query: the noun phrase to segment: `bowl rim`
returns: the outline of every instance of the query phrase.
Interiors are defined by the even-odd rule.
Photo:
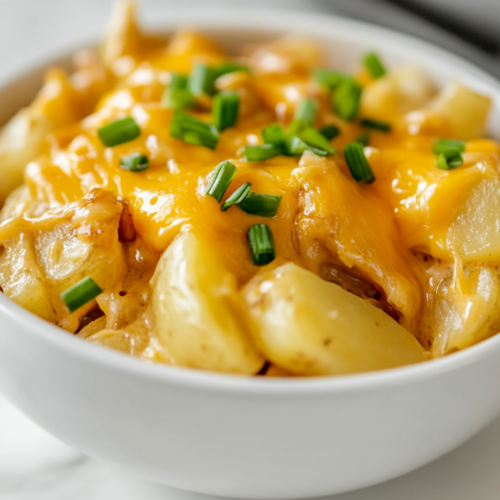
[[[351,374],[314,377],[270,378],[219,373],[154,363],[90,343],[38,317],[0,293],[0,317],[5,316],[25,329],[31,335],[43,336],[45,342],[82,360],[125,373],[136,375],[151,381],[198,389],[239,394],[272,395],[295,395],[299,396],[373,390],[403,385],[456,370],[496,354],[500,349],[500,334],[495,335],[472,346],[446,356],[417,364],[376,371]],[[234,18],[235,11],[198,11],[189,13],[173,13],[159,30],[165,33],[180,25],[192,26],[198,29],[242,29],[275,32],[292,32],[312,36],[318,34],[327,36],[331,30],[342,33],[342,38],[362,43],[380,37],[376,45],[387,47],[391,52],[404,54],[406,58],[412,58],[412,54],[424,54],[431,59],[442,62],[483,82],[492,94],[493,100],[500,101],[500,82],[483,70],[459,56],[423,40],[383,27],[334,15],[322,15],[303,12],[279,12],[279,25],[274,17],[269,15],[273,9],[252,10],[236,9],[241,16]],[[32,73],[47,67],[55,62],[67,60],[69,55],[79,48],[91,46],[87,43],[44,57],[42,63],[20,65],[8,74],[0,76],[0,98],[5,89]]]

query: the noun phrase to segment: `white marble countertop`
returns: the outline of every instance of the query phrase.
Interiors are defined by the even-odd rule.
[[[94,461],[84,457],[41,430],[0,397],[0,499],[5,500],[168,500],[196,500],[206,498],[199,495],[177,491],[136,478],[116,467]],[[0,78],[64,46],[70,46],[98,37],[102,33],[113,0],[88,0],[81,2],[70,0],[0,0]],[[404,477],[364,490],[336,496],[335,500],[497,500],[500,496],[500,418],[468,443],[440,460]],[[396,26],[405,31],[425,37],[472,58],[495,74],[500,75],[500,64],[434,29],[421,20],[406,16],[396,9],[388,16],[387,4],[376,5],[372,0],[334,0],[330,2],[319,0],[252,0],[252,7],[289,8],[330,12],[332,4],[337,12]],[[157,24],[167,17],[171,8],[179,9],[178,3],[171,0],[143,0],[141,11],[146,24],[150,19]],[[242,2],[227,0],[213,0],[210,5],[226,9],[240,7]],[[182,0],[184,10],[206,7],[208,0]]]

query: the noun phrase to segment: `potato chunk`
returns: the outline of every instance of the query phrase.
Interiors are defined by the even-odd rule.
[[[463,262],[479,261],[500,262],[500,227],[499,223],[500,203],[500,179],[485,178],[475,185],[470,191],[458,212],[455,220],[452,224],[448,234],[448,244],[455,252],[459,254]]]
[[[454,278],[452,268],[447,271],[439,266],[433,273],[434,293],[429,294],[430,300],[423,318],[423,327],[429,329],[430,335],[433,339],[432,352],[433,356],[441,356],[460,349],[468,347],[497,333],[500,328],[500,279],[498,271],[494,268],[473,265],[466,267],[458,278]]]
[[[2,178],[2,182],[0,186],[0,203],[3,202],[9,193],[22,184],[24,169],[27,163],[34,159],[41,152],[41,146],[48,132],[53,128],[52,124],[44,114],[31,108],[24,108],[17,113],[0,132],[0,171]]]
[[[414,334],[418,334],[418,322],[422,300],[422,290],[411,265],[411,255],[402,245],[397,227],[389,207],[384,201],[364,186],[360,186],[333,161],[319,158],[311,153],[303,156],[299,167],[291,174],[300,182],[299,207],[296,217],[297,248],[307,267],[324,278],[325,266],[340,265],[349,274],[373,286],[395,311],[401,315],[400,322]]]
[[[237,292],[236,278],[225,269],[218,257],[209,246],[197,238],[193,233],[185,232],[180,234],[168,248],[159,261],[152,283],[151,299],[154,325],[160,340],[177,364],[188,367],[230,373],[253,374],[258,372],[264,361],[252,343],[249,323],[241,297]]]
[[[387,119],[388,114],[405,113],[422,107],[428,104],[433,97],[435,92],[434,86],[424,72],[418,66],[408,65],[391,72],[385,76],[370,83],[364,90],[362,98],[362,111],[364,115],[376,118]]]
[[[56,318],[56,312],[50,299],[50,291],[35,257],[33,238],[28,234],[21,234],[17,239],[9,241],[5,246],[0,257],[0,284],[6,296],[31,312],[48,321],[54,322]]]
[[[256,332],[257,345],[271,362],[297,375],[334,375],[382,369],[423,361],[426,357],[424,350],[413,336],[389,316],[370,303],[348,292],[335,284],[324,281],[314,274],[291,263],[287,264],[257,276],[244,287],[243,293],[253,317],[259,328]]]
[[[484,135],[487,119],[492,103],[490,98],[469,89],[457,82],[447,85],[431,106],[434,111],[439,112],[448,119],[456,137],[465,140],[470,140],[479,138]]]

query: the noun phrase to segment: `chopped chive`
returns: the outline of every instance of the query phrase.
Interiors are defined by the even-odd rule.
[[[283,146],[285,139],[285,132],[282,126],[278,124],[272,124],[263,129],[261,133],[264,143],[273,145],[278,146]]]
[[[95,281],[90,277],[86,277],[72,287],[61,294],[61,297],[70,311],[73,312],[94,299],[104,291],[95,283]]]
[[[454,149],[447,149],[438,155],[436,160],[437,168],[445,170],[450,170],[459,167],[463,164],[463,159],[461,151]]]
[[[235,91],[224,91],[217,94],[214,98],[212,112],[212,120],[214,125],[220,132],[235,125],[237,120],[240,100],[239,94]]]
[[[352,176],[357,182],[367,184],[372,183],[375,179],[373,172],[366,158],[363,145],[358,142],[353,142],[344,146],[344,153],[346,161]]]
[[[219,134],[217,130],[214,126],[201,121],[194,117],[180,111],[175,111],[172,117],[170,125],[170,135],[175,138],[183,140],[185,143],[202,146],[212,149],[216,148],[219,138]]]
[[[318,131],[328,140],[332,140],[340,134],[340,131],[338,127],[332,124],[325,126]]]
[[[341,83],[345,80],[351,78],[351,76],[337,71],[326,69],[318,69],[313,72],[314,79],[318,83],[326,87],[331,91],[333,90]]]
[[[434,154],[441,154],[448,150],[456,150],[460,152],[464,152],[465,148],[466,142],[462,140],[438,139],[435,143],[433,151]]]
[[[265,224],[257,224],[250,227],[247,233],[251,251],[253,264],[257,266],[263,266],[268,264],[276,258],[276,254],[273,236],[270,228]]]
[[[308,120],[300,120],[294,119],[288,128],[286,136],[289,137],[294,135],[298,135],[301,132],[307,128],[312,126],[312,123]]]
[[[298,136],[293,136],[288,138],[286,142],[285,151],[288,156],[300,156],[306,151],[310,151],[319,156],[324,157],[328,155],[328,154],[325,150],[311,146],[304,141]]]
[[[363,146],[367,146],[369,143],[371,134],[367,131],[365,131],[358,136],[355,141],[363,145]]]
[[[365,127],[380,131],[386,133],[391,131],[391,125],[388,123],[375,120],[371,119],[364,119],[362,120],[361,121],[361,125]]]
[[[236,166],[230,161],[222,161],[216,168],[206,189],[205,194],[211,196],[220,202],[223,196],[233,179],[237,171]]]
[[[195,101],[194,96],[187,87],[188,83],[188,77],[177,73],[173,73],[170,84],[165,90],[162,97],[162,106],[169,109],[180,110],[189,108],[195,105]]]
[[[333,104],[334,110],[339,117],[347,121],[351,121],[355,118],[359,111],[362,88],[358,83],[353,80],[344,80],[338,87],[333,96]]]
[[[318,109],[318,103],[315,99],[307,98],[303,98],[298,104],[296,108],[294,116],[294,120],[303,120],[308,122],[312,125],[314,123]]]
[[[307,144],[310,146],[323,150],[330,155],[335,155],[337,151],[321,133],[317,130],[311,127],[309,127],[300,133],[299,137]]]
[[[373,52],[371,52],[364,55],[363,60],[365,66],[373,78],[378,79],[386,74],[386,70],[378,55]]]
[[[270,195],[266,194],[249,192],[245,198],[238,204],[239,208],[247,213],[264,217],[271,218],[275,216],[279,207],[282,197],[283,196]]]
[[[233,205],[237,205],[241,204],[246,197],[250,194],[251,188],[251,183],[247,182],[241,186],[235,191],[231,195],[223,204],[220,211],[225,211],[229,209]]]
[[[250,73],[250,70],[248,66],[234,62],[230,61],[225,62],[220,64],[212,68],[217,76],[217,78],[226,74],[237,72],[246,72]]]
[[[273,144],[264,144],[262,145],[248,145],[244,147],[244,156],[247,161],[253,162],[260,161],[264,161],[283,154],[284,152],[282,146],[277,146]]]
[[[141,132],[141,129],[132,117],[126,117],[108,124],[98,129],[97,134],[105,147],[113,147],[133,140],[140,136]]]
[[[123,157],[120,162],[121,168],[124,170],[128,170],[132,172],[140,172],[147,169],[150,166],[148,157],[140,153],[136,153],[129,156]]]
[[[194,96],[206,94],[212,95],[215,91],[214,83],[217,77],[219,76],[214,68],[202,63],[197,63],[194,67],[191,72],[188,79],[188,88]]]

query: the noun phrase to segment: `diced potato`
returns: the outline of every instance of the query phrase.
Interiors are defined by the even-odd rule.
[[[418,109],[428,104],[435,94],[434,86],[425,73],[418,66],[408,65],[391,72],[385,76],[374,81],[365,88],[362,95],[362,101],[361,106],[363,115],[376,118],[387,119],[388,116],[400,113],[406,113],[413,110]]]
[[[50,291],[35,257],[32,237],[27,234],[21,234],[17,240],[6,243],[0,258],[0,285],[5,295],[34,314],[50,322],[54,322],[56,318],[56,312],[51,302]]]
[[[149,37],[143,34],[139,29],[136,22],[135,2],[126,0],[119,0],[115,5],[107,32],[101,48],[102,57],[105,65],[113,73],[118,76],[123,76],[130,72],[136,64],[137,60],[147,49],[158,46],[158,41],[153,37]]]
[[[226,270],[219,258],[208,245],[201,241],[193,233],[186,232],[179,234],[160,259],[152,282],[151,301],[155,328],[160,340],[177,364],[189,367],[231,373],[256,374],[265,362],[258,352],[251,341],[250,326],[241,297],[237,292],[236,278]]]
[[[493,262],[500,262],[500,226],[499,222],[500,206],[500,179],[485,178],[475,185],[470,191],[463,203],[448,233],[448,244],[460,257],[464,263],[473,261],[478,262],[486,261]]]
[[[84,339],[86,339],[98,333],[106,328],[106,316],[101,316],[85,326],[78,332],[78,336]]]
[[[8,195],[0,212],[0,222],[4,222],[8,219],[20,217],[29,213],[29,207],[32,206],[32,200],[29,194],[29,188],[25,185],[21,185]]]
[[[141,39],[135,20],[135,6],[133,2],[121,0],[115,4],[108,29],[102,47],[102,56],[104,61],[107,66],[111,66],[116,60],[125,55],[136,53],[139,47]]]
[[[81,107],[81,97],[74,88],[66,72],[59,68],[51,68],[46,72],[44,84],[31,106],[35,114],[37,110],[41,113],[56,127],[61,127],[69,125],[78,121],[83,117]]]
[[[256,276],[244,287],[243,293],[255,321],[259,327],[256,331],[256,341],[260,349],[271,362],[297,375],[329,375],[359,372],[389,368],[426,360],[426,354],[416,339],[392,318],[370,303],[348,292],[337,285],[324,281],[314,274],[291,263],[282,266]]]
[[[129,335],[125,331],[119,330],[104,329],[100,331],[87,336],[86,340],[92,343],[106,347],[128,354],[130,354],[132,350],[132,343]]]
[[[73,88],[67,75],[61,69],[52,69],[47,72],[43,86],[34,101],[29,107],[21,109],[5,126],[0,133],[0,173],[2,177],[2,182],[0,188],[0,203],[4,202],[9,193],[22,184],[24,170],[27,164],[38,156],[42,151],[46,137],[56,127],[68,125],[77,121],[81,118],[81,111],[82,99]]]
[[[17,113],[0,132],[0,172],[2,180],[0,187],[0,203],[4,201],[8,194],[23,183],[23,174],[25,166],[40,153],[42,144],[46,136],[52,129],[53,125],[44,114],[31,108],[24,108]]]
[[[149,283],[154,273],[155,268],[161,254],[150,247],[138,235],[133,241],[123,245],[126,270],[123,275],[119,286],[106,291],[98,297],[97,301],[102,311],[106,313],[107,323],[106,328],[121,329],[129,325],[139,317],[147,308],[148,300]]]
[[[469,89],[457,82],[447,85],[432,104],[431,109],[440,113],[448,119],[455,135],[458,139],[469,140],[480,138],[484,136],[487,120],[492,103],[490,98]]]
[[[429,294],[430,303],[423,319],[423,324],[427,327],[433,340],[432,347],[433,356],[439,356],[468,347],[497,333],[500,328],[500,278],[497,269],[481,266],[467,266],[460,279],[454,279],[451,274],[440,280],[435,280],[437,285],[433,294]]]
[[[422,296],[421,287],[414,274],[410,252],[402,245],[397,227],[390,208],[364,186],[360,186],[333,161],[309,153],[303,155],[299,167],[291,173],[301,187],[299,194],[299,205],[295,220],[295,228],[299,252],[307,267],[317,274],[322,276],[324,268],[332,263],[341,265],[349,274],[376,289],[381,297],[400,315],[401,324],[417,336]]]
[[[51,299],[60,319],[60,326],[70,331],[76,331],[83,316],[94,306],[94,301],[70,314],[59,295],[89,275],[104,290],[111,290],[119,283],[124,272],[124,263],[123,252],[118,237],[118,225],[122,208],[115,195],[110,192],[95,189],[82,200],[73,205],[74,212],[69,222],[62,221],[52,227],[38,232],[35,239],[35,254],[52,294]]]

